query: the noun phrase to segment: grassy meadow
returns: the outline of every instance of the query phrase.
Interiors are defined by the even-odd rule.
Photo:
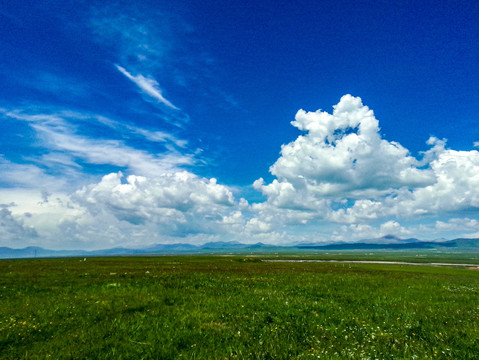
[[[216,256],[113,257],[109,258],[0,260],[0,359],[314,359],[479,359],[479,272],[465,267],[443,267],[371,264],[261,262],[269,256]],[[460,260],[471,261],[465,254]],[[439,259],[422,257],[422,261]],[[393,259],[386,254],[379,258]],[[359,258],[378,258],[365,255]],[[350,259],[354,255],[341,255]]]

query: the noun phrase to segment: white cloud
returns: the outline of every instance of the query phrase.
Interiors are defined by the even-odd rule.
[[[122,67],[116,64],[117,69],[130,80],[136,84],[144,93],[155,99],[166,106],[175,110],[180,110],[164,97],[163,98],[162,92],[157,81],[152,78],[147,78],[140,74],[135,76],[132,75]]]
[[[420,209],[427,213],[436,213],[442,211],[451,211],[472,208],[479,208],[479,152],[475,150],[469,151],[464,151],[444,150],[438,157],[429,164],[436,177],[436,182],[432,184],[414,191],[409,199],[399,201],[400,207],[408,209]]]
[[[338,230],[333,232],[332,240],[336,241],[355,242],[367,239],[376,239],[387,235],[391,235],[399,237],[408,237],[413,234],[410,230],[393,220],[389,220],[377,226],[373,226],[368,224],[364,224],[358,223],[359,224],[342,225]]]
[[[149,141],[153,142],[157,142],[171,144],[179,148],[185,148],[188,144],[188,140],[180,139],[171,133],[163,131],[147,129],[132,125],[126,123],[113,120],[99,115],[98,120],[99,122],[113,129],[118,130],[126,130],[131,134],[135,134],[140,136]]]
[[[390,234],[398,236],[410,235],[411,233],[409,230],[400,225],[397,221],[390,220],[380,225],[380,232],[379,232],[381,236],[390,235]]]
[[[74,219],[81,215],[85,211],[76,206],[76,208],[70,199],[68,194],[54,191],[48,192],[32,188],[28,189],[22,188],[5,188],[0,190],[0,197],[1,201],[9,205],[8,209],[15,218],[21,219],[24,224],[35,231],[42,240],[42,244],[45,245],[45,240],[55,245],[61,237],[55,240],[51,238],[62,221]]]
[[[158,243],[178,242],[201,243],[208,241],[229,240],[244,232],[245,220],[229,188],[217,183],[216,179],[201,178],[189,172],[183,171],[148,177],[130,175],[125,180],[121,173],[112,173],[103,177],[99,182],[93,183],[78,190],[71,195],[56,193],[49,194],[47,201],[40,191],[16,189],[0,190],[0,198],[9,204],[11,208],[8,213],[3,214],[9,225],[0,230],[0,234],[6,235],[2,238],[2,245],[20,246],[31,243],[27,231],[31,231],[42,246],[55,249],[72,249],[76,248],[95,249],[119,246],[130,247],[142,247]],[[18,244],[12,242],[15,234],[18,234]],[[6,222],[1,218],[0,223]]]
[[[23,221],[20,217],[14,216],[10,210],[9,210],[7,205],[0,205],[0,238],[3,246],[20,247],[24,247],[28,243],[38,237],[36,230],[32,227],[25,225]]]
[[[414,188],[433,183],[434,177],[431,171],[418,169],[418,161],[400,144],[381,139],[378,123],[370,109],[362,104],[361,99],[346,94],[334,108],[333,115],[323,111],[311,112],[299,111],[292,125],[307,133],[291,143],[282,147],[281,156],[271,168],[271,173],[277,177],[281,183],[289,183],[298,189],[307,187],[309,192],[322,196],[348,195],[352,197],[361,197],[367,190],[375,192],[403,187]]]
[[[66,184],[66,180],[49,174],[42,168],[34,164],[18,164],[5,159],[0,154],[0,184],[4,184],[8,186],[12,186],[28,188],[44,189],[51,190],[63,188]]]
[[[203,46],[198,47],[201,41],[192,25],[186,22],[184,18],[164,8],[160,10],[147,7],[141,2],[134,2],[120,5],[110,3],[93,6],[91,12],[90,27],[101,46],[113,51],[119,71],[136,83],[144,93],[175,111],[170,111],[164,120],[179,127],[190,119],[186,112],[180,110],[164,97],[158,82],[170,89],[180,87],[182,93],[199,98],[211,100],[215,99],[216,106],[230,110],[233,108],[237,111],[240,107],[237,102],[230,94],[226,93],[218,73],[217,63]],[[167,101],[166,105],[163,100]]]
[[[154,142],[170,142],[180,148],[185,148],[189,141],[185,140],[179,139],[172,135],[172,134],[161,131],[152,131],[144,129],[138,128],[130,128],[135,132],[143,136],[148,140]]]
[[[442,231],[479,231],[479,221],[475,219],[465,218],[453,218],[445,222],[437,220],[435,225],[436,229]]]
[[[22,159],[22,165],[0,157],[1,182],[11,187],[0,192],[0,198],[16,204],[12,211],[12,216],[22,219],[24,214],[30,214],[25,220],[24,228],[34,231],[42,245],[51,248],[95,248],[117,246],[143,246],[157,242],[173,241],[179,237],[193,241],[218,237],[220,233],[228,237],[233,231],[232,224],[222,223],[223,218],[236,218],[240,225],[236,224],[234,231],[242,231],[244,221],[233,213],[238,210],[231,191],[228,187],[217,184],[216,179],[204,179],[181,169],[182,165],[194,163],[194,156],[177,152],[176,147],[185,150],[186,143],[168,133],[120,124],[102,117],[66,111],[49,111],[44,113],[28,110],[2,111],[6,117],[26,122],[34,131],[37,137],[36,147],[42,148],[42,155],[31,155]],[[95,138],[85,135],[85,124],[90,124],[92,120],[123,133],[137,134],[154,142],[174,144],[175,148],[161,148],[161,154],[130,147],[120,140]],[[123,169],[128,174],[135,173],[124,182],[121,175],[114,173],[104,177],[99,183],[87,169],[88,165],[111,166]],[[77,191],[79,186],[88,182],[92,184]],[[63,191],[74,192],[72,197],[65,195]],[[49,194],[47,202],[41,195]],[[119,135],[109,131],[102,134]],[[24,242],[29,242],[24,231]]]
[[[229,189],[225,186],[217,184],[215,179],[206,180],[188,172],[167,173],[151,178],[129,175],[125,183],[121,183],[122,173],[114,173],[104,176],[101,182],[86,187],[76,192],[73,198],[76,202],[87,208],[91,214],[95,216],[102,213],[112,215],[117,219],[135,225],[148,223],[161,224],[164,229],[170,229],[165,233],[174,232],[187,232],[195,226],[205,229],[210,222],[221,222],[224,215],[234,203],[233,195]],[[193,231],[200,231],[198,228]]]
[[[246,231],[253,233],[266,233],[271,231],[272,227],[271,223],[267,223],[262,221],[257,218],[252,218],[247,222],[246,227]]]
[[[116,140],[105,140],[93,139],[72,134],[66,133],[60,133],[47,127],[39,125],[35,127],[37,131],[47,138],[50,147],[56,150],[67,152],[92,164],[98,164],[102,165],[107,164],[130,169],[132,172],[140,174],[161,174],[180,165],[192,164],[193,161],[191,156],[180,155],[176,153],[154,154],[127,146],[123,142]]]
[[[467,151],[443,150],[435,154],[433,159],[428,163],[428,169],[434,174],[435,182],[426,186],[414,188],[403,187],[397,190],[392,190],[380,196],[370,199],[364,199],[356,200],[352,206],[332,212],[330,219],[339,222],[354,222],[369,219],[375,219],[387,216],[393,216],[407,218],[424,215],[435,215],[464,210],[479,211],[479,153],[475,150]]]
[[[17,204],[2,212],[5,237],[12,240],[17,236],[41,238],[44,245],[50,244],[52,248],[101,248],[116,246],[139,247],[155,243],[180,242],[200,243],[219,240],[237,240],[250,243],[258,241],[281,244],[305,241],[354,241],[391,234],[402,237],[434,238],[444,234],[470,237],[479,232],[478,220],[474,219],[479,209],[479,154],[478,150],[456,151],[447,148],[445,139],[430,138],[427,142],[428,148],[418,160],[399,144],[382,139],[374,113],[362,104],[361,100],[348,95],[342,98],[331,115],[323,111],[309,112],[299,111],[292,125],[305,132],[294,141],[282,147],[281,156],[269,170],[277,178],[267,184],[261,177],[252,186],[266,197],[266,201],[250,204],[245,199],[235,200],[232,188],[183,170],[182,165],[195,163],[193,155],[184,154],[186,144],[172,134],[138,127],[98,116],[71,112],[53,112],[1,111],[7,116],[27,123],[35,132],[43,155],[24,158],[25,164],[17,164],[0,157],[1,182],[17,188],[0,191],[1,202]],[[124,135],[123,140],[90,137],[82,133],[83,125],[92,120]],[[130,136],[140,136],[162,149],[157,153],[128,146],[125,141]],[[99,180],[83,171],[87,165],[106,165],[127,173],[113,172]],[[42,191],[51,193],[47,202],[42,197]]]
[[[64,169],[69,169],[72,175],[79,176],[78,167],[78,159],[90,164],[103,165],[113,165],[139,175],[158,175],[168,171],[176,170],[180,166],[194,164],[193,155],[182,154],[172,148],[159,154],[149,152],[128,146],[123,141],[114,139],[100,139],[78,134],[79,126],[72,122],[91,120],[92,115],[79,113],[61,111],[50,114],[36,113],[32,114],[16,110],[4,113],[7,117],[28,122],[31,128],[35,130],[41,145],[51,152],[37,159],[31,159],[32,162],[40,163],[45,166],[56,164],[56,168],[61,164]],[[172,135],[164,133],[165,140],[176,143],[180,146],[186,144]],[[146,130],[142,136],[154,137],[158,140],[160,134]],[[35,168],[35,165],[17,165],[17,172],[21,171],[22,167],[28,167]],[[25,181],[32,176],[32,181],[39,176],[29,175],[18,181]],[[63,181],[61,176],[52,180],[52,183]],[[142,133],[142,128],[135,127],[132,131]],[[100,121],[106,121],[101,116]],[[93,117],[95,121],[99,117]],[[64,174],[69,173],[64,170]],[[9,173],[13,173],[12,169]]]
[[[262,177],[252,185],[267,197],[267,202],[251,206],[264,223],[271,217],[273,224],[283,224],[294,218],[301,223],[349,223],[356,227],[356,233],[364,234],[371,229],[357,227],[390,218],[402,218],[408,221],[422,215],[441,215],[466,209],[477,211],[479,207],[479,152],[475,150],[469,151],[457,151],[446,149],[446,141],[432,137],[426,142],[431,148],[422,154],[422,159],[417,159],[398,143],[384,140],[379,133],[379,124],[372,111],[361,103],[361,99],[346,94],[334,108],[332,115],[322,111],[311,112],[299,111],[292,125],[305,132],[294,141],[282,147],[281,156],[269,171],[278,178],[266,185]],[[387,229],[402,234],[408,233],[404,228],[392,228],[397,222],[386,222],[381,229],[373,229],[378,233],[384,233]]]

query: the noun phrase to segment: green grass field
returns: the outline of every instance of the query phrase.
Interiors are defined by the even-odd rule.
[[[261,263],[262,256],[234,256],[145,257],[65,259],[0,260],[0,359],[7,359],[270,359],[479,359],[479,272],[468,268],[365,264],[319,263]],[[465,254],[463,262],[472,261]]]

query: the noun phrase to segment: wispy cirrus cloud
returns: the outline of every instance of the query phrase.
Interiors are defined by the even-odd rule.
[[[177,112],[173,115],[183,124],[189,117],[185,109],[179,110],[177,105],[163,96],[163,90],[169,89],[179,90],[188,96],[201,97],[208,99],[214,98],[216,106],[227,109],[235,108],[239,110],[241,106],[232,94],[228,93],[220,79],[215,59],[202,44],[200,39],[195,38],[196,33],[195,28],[182,17],[161,6],[155,7],[154,11],[150,8],[144,9],[144,4],[136,2],[120,6],[116,4],[104,4],[93,6],[90,15],[89,25],[90,29],[95,36],[95,40],[110,51],[114,57],[113,62],[119,71],[136,84],[146,95]],[[162,85],[160,89],[158,82]]]
[[[34,188],[39,189],[39,191],[46,189],[61,189],[67,185],[67,181],[66,179],[49,174],[46,168],[37,163],[16,163],[4,158],[3,156],[0,156],[0,184],[8,187],[29,188]]]
[[[112,3],[95,5],[90,8],[89,26],[97,41],[114,52],[119,62],[135,68],[150,69],[163,68],[174,46],[174,36],[170,16],[157,9],[142,9],[144,4],[137,2],[121,5]]]
[[[130,124],[124,121],[122,122],[101,116],[99,116],[98,121],[113,129],[118,130],[125,130],[130,134],[138,135],[147,140],[153,142],[166,143],[168,148],[172,148],[170,146],[171,144],[179,148],[185,149],[188,144],[188,140],[182,139],[170,132],[165,131],[148,129]]]
[[[161,103],[172,109],[177,110],[181,110],[174,105],[162,95],[162,91],[159,87],[159,83],[153,78],[145,77],[141,74],[134,76],[131,74],[124,68],[118,65],[115,65],[118,70],[130,80],[138,86],[143,93],[151,97]]]
[[[121,170],[140,175],[156,175],[178,170],[182,165],[191,165],[195,162],[193,154],[181,153],[173,147],[162,148],[157,151],[138,148],[127,143],[114,135],[121,136],[121,133],[111,134],[111,138],[101,138],[80,132],[85,124],[95,123],[111,127],[120,127],[119,123],[101,116],[70,111],[42,112],[32,112],[17,110],[3,111],[5,117],[27,123],[37,136],[36,148],[44,148],[42,155],[25,157],[24,162],[30,163],[3,165],[11,170],[9,174],[25,171],[24,167],[33,166],[38,169],[36,173],[43,170],[37,166],[40,164],[47,170],[54,170],[61,166],[63,174],[69,174],[65,169],[69,169],[77,175],[88,170],[82,169],[87,165],[97,165],[114,166]],[[159,131],[157,132],[135,126],[126,125],[122,127],[134,134],[138,134],[152,142],[172,143],[184,150],[185,143],[171,134]],[[63,177],[57,176],[56,183]],[[30,177],[24,177],[21,181],[25,181]]]
[[[34,127],[41,135],[47,139],[52,149],[68,153],[91,164],[117,166],[138,174],[160,174],[175,169],[180,165],[189,165],[193,162],[191,157],[177,153],[172,153],[152,154],[148,152],[131,147],[118,140],[107,140],[93,139],[73,134],[58,132],[42,125],[35,125]]]

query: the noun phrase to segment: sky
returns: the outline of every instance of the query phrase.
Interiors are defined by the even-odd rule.
[[[283,245],[317,242],[352,242],[389,235],[426,240],[479,237],[479,27],[479,3],[472,1],[288,1],[217,1],[177,0],[173,2],[142,1],[20,1],[0,3],[0,246],[16,247],[37,246],[53,249],[100,249],[120,246],[134,248],[160,243],[201,244],[212,241],[234,241]]]

